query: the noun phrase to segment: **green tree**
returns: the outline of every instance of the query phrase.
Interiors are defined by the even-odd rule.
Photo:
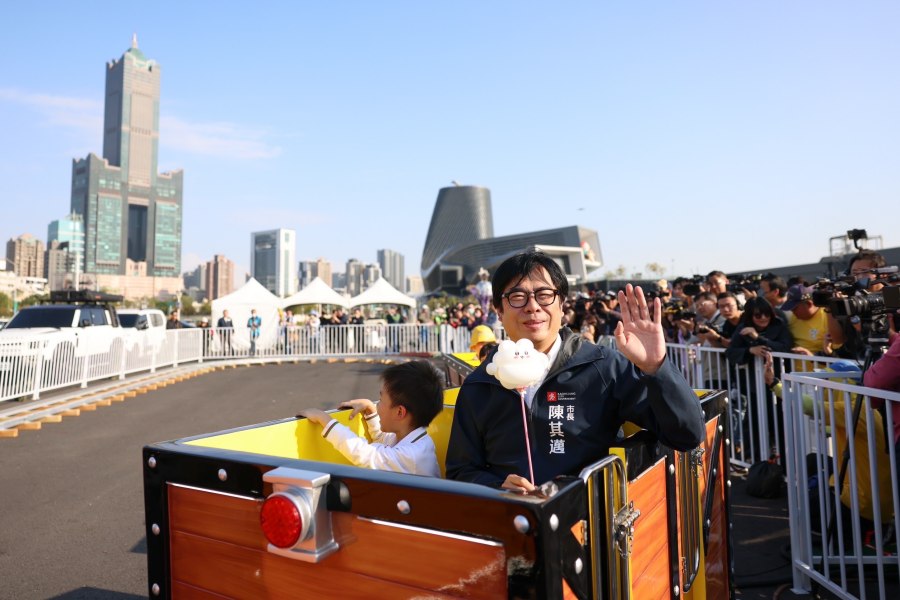
[[[196,310],[193,298],[187,295],[181,295],[181,316],[192,316],[196,314]]]
[[[11,297],[4,293],[0,291],[0,316],[7,317],[12,316],[12,301]]]

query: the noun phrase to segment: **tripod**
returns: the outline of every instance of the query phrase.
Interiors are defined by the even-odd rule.
[[[863,322],[863,329],[867,334],[867,344],[860,376],[861,381],[868,368],[884,355],[888,347],[889,341],[889,329],[886,315],[882,314],[871,318],[868,322]],[[847,427],[846,442],[841,458],[841,464],[838,475],[836,488],[839,494],[842,492],[850,457],[850,448],[851,440],[856,434],[856,430],[860,419],[864,396],[857,394],[853,404],[852,419],[849,427]],[[826,547],[830,543],[836,527],[836,510],[830,517],[825,542]],[[888,435],[887,428],[885,428],[886,444]]]

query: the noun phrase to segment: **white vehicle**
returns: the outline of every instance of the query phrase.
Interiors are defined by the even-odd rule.
[[[166,318],[163,312],[157,309],[121,309],[116,312],[126,340],[126,348],[130,354],[136,351],[140,354],[159,353],[166,341]]]
[[[52,386],[69,383],[77,379],[88,368],[88,376],[96,376],[114,372],[123,354],[125,341],[111,302],[121,301],[121,297],[94,292],[51,292],[51,304],[26,307],[20,310],[0,332],[0,371],[30,372],[37,364],[41,366],[42,380]]]

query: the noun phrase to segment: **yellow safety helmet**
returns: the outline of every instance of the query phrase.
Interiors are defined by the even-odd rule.
[[[496,343],[496,338],[491,328],[485,325],[477,325],[472,331],[470,342],[470,350],[474,352],[478,344],[489,343]]]

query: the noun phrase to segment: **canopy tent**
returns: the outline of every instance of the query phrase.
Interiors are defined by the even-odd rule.
[[[401,305],[415,309],[416,305],[416,301],[412,298],[402,293],[395,288],[387,281],[383,278],[380,278],[363,292],[350,300],[350,307],[372,304]]]
[[[331,288],[320,278],[316,276],[308,285],[298,292],[282,300],[281,306],[285,308],[298,305],[329,305],[340,306],[344,308],[349,308],[349,303],[348,299],[335,291]]]
[[[233,344],[238,348],[249,348],[250,335],[247,325],[252,309],[256,309],[258,315],[261,319],[260,335],[257,341],[258,346],[264,348],[272,345],[276,342],[278,337],[280,316],[279,311],[282,305],[282,300],[267,289],[254,278],[250,278],[242,287],[228,295],[212,300],[212,326],[216,327],[219,319],[222,315],[224,310],[228,310],[234,326]]]

